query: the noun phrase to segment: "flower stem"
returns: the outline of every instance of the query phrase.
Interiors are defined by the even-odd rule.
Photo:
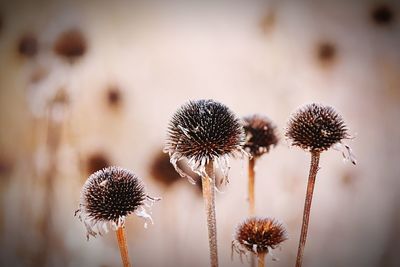
[[[248,163],[248,190],[249,210],[249,215],[254,217],[255,213],[255,168],[254,170],[255,164],[255,157],[251,157],[253,158],[249,158]],[[250,259],[250,265],[251,267],[255,267],[256,265],[256,258],[257,257],[252,254]]]
[[[306,195],[304,208],[302,225],[300,239],[299,243],[296,263],[296,267],[301,267],[302,265],[304,250],[306,241],[309,222],[310,212],[313,194],[316,176],[318,171],[318,169],[320,154],[319,152],[311,152],[311,161],[309,175],[307,190]]]
[[[257,253],[258,263],[258,267],[264,267],[265,265],[265,255],[267,254],[263,253],[259,253],[258,255]]]
[[[249,176],[248,184],[248,188],[249,208],[249,212],[250,216],[253,216],[255,213],[255,169],[254,171],[255,163],[255,158],[253,157],[249,159],[248,166],[248,178]]]
[[[217,240],[216,222],[215,207],[215,180],[213,164],[213,160],[210,160],[207,164],[205,168],[206,176],[202,177],[202,181],[203,195],[207,217],[208,233],[209,240],[210,258],[211,267],[218,267],[218,263]]]
[[[126,238],[125,233],[125,228],[123,227],[118,227],[118,228],[116,232],[118,243],[122,260],[123,264],[124,267],[130,267],[132,266],[129,260],[128,250]]]

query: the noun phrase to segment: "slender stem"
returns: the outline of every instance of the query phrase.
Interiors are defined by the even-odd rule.
[[[248,178],[249,176],[248,184],[248,188],[249,208],[249,212],[250,216],[253,216],[255,213],[255,172],[254,168],[255,164],[255,159],[253,156],[250,160],[249,158],[248,167]]]
[[[203,195],[207,217],[208,233],[209,240],[210,258],[211,267],[218,267],[217,237],[216,223],[215,206],[215,179],[213,165],[213,160],[211,160],[206,165],[205,169],[207,176],[202,177],[202,181]]]
[[[302,265],[304,250],[306,241],[309,222],[310,212],[313,194],[316,176],[318,171],[318,169],[320,154],[319,152],[311,152],[311,161],[309,175],[307,190],[306,195],[304,208],[302,225],[300,239],[299,243],[296,263],[296,267],[301,267]]]
[[[248,190],[249,210],[249,215],[254,217],[255,213],[255,163],[255,157],[251,157],[253,158],[249,158],[248,163]],[[251,267],[255,267],[256,265],[256,256],[252,254],[250,256],[250,265]]]
[[[116,232],[118,243],[122,260],[123,264],[124,267],[130,267],[132,266],[129,260],[129,257],[127,243],[125,233],[125,228],[123,227],[119,227]]]
[[[263,253],[258,253],[260,254],[257,254],[258,263],[258,267],[264,267],[265,265],[265,255],[267,254]]]

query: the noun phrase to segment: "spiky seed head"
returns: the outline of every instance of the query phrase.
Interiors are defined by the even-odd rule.
[[[284,227],[279,223],[275,220],[270,218],[262,218],[252,217],[247,219],[238,226],[236,231],[235,240],[244,248],[248,251],[257,254],[263,254],[268,253],[270,249],[274,249],[281,243],[287,239],[286,231]]]
[[[279,140],[277,134],[276,127],[270,119],[265,116],[254,114],[243,118],[244,123],[243,126],[245,131],[246,137],[246,141],[244,145],[244,149],[254,157],[259,157],[265,153],[269,152],[270,148],[276,146]]]
[[[168,133],[165,151],[171,155],[175,154],[193,161],[198,162],[217,158],[221,156],[232,154],[239,150],[244,142],[244,130],[239,120],[227,106],[213,100],[197,100],[191,101],[179,108],[173,116],[168,127]]]
[[[110,228],[114,230],[124,226],[126,217],[132,213],[146,220],[145,227],[147,227],[147,221],[153,222],[151,217],[145,208],[149,208],[157,201],[161,199],[152,197],[145,194],[144,186],[139,178],[135,174],[128,170],[119,167],[111,166],[98,171],[89,176],[82,189],[79,209],[74,212],[86,227],[88,240],[90,236],[96,237],[96,235],[106,233]]]
[[[302,148],[311,152],[321,152],[329,149],[333,145],[339,142],[343,139],[350,138],[347,132],[347,128],[341,116],[331,107],[313,103],[305,106],[301,108],[292,115],[289,121],[285,136],[292,140],[292,145]]]
[[[88,217],[95,221],[112,221],[116,223],[122,218],[134,212],[138,207],[142,206],[146,198],[144,187],[140,179],[135,174],[128,170],[118,167],[113,166],[105,168],[94,173],[90,176],[84,185],[81,194],[81,200],[80,207],[87,217]]]

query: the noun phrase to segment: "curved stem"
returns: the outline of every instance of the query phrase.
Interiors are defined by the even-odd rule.
[[[125,233],[125,228],[123,227],[119,227],[116,232],[118,243],[120,251],[121,257],[123,264],[124,267],[130,267],[132,266],[129,260],[129,257],[127,243]]]
[[[255,169],[254,171],[255,163],[255,159],[253,156],[250,160],[249,158],[248,167],[248,178],[249,176],[248,184],[248,188],[249,208],[249,212],[250,216],[253,216],[255,213]]]
[[[304,208],[302,225],[300,238],[296,262],[296,267],[301,267],[302,263],[307,234],[309,222],[310,212],[313,194],[316,176],[317,175],[319,162],[320,154],[319,152],[311,152],[311,161],[309,175],[307,190],[306,195]]]
[[[257,261],[258,263],[258,267],[264,267],[265,265],[265,255],[267,254],[263,253],[259,253],[257,256],[258,261]]]
[[[213,160],[210,160],[206,165],[205,169],[207,176],[202,177],[202,183],[203,195],[207,217],[208,233],[209,240],[210,258],[211,267],[218,267],[218,263],[217,240],[216,222],[215,207],[215,179],[213,165]]]

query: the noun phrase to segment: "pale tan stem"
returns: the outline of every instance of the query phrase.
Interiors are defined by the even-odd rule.
[[[255,213],[255,158],[253,157],[248,159],[248,190],[249,210],[249,215],[254,217]],[[250,255],[250,265],[251,267],[255,267],[256,265],[256,256],[252,255]]]
[[[255,214],[255,169],[254,171],[255,163],[255,159],[254,157],[250,159],[249,158],[248,167],[248,179],[249,177],[248,184],[248,189],[249,207],[249,212],[250,216],[254,216]]]
[[[265,265],[265,255],[267,254],[263,253],[259,253],[257,256],[258,261],[257,261],[258,263],[258,267],[264,267]]]
[[[313,194],[316,176],[318,171],[318,169],[320,154],[319,152],[311,152],[311,160],[309,176],[307,189],[304,208],[302,225],[300,238],[296,262],[296,267],[301,267],[302,265],[303,258],[306,241],[309,222],[310,212]]]
[[[202,178],[202,185],[203,195],[207,217],[208,233],[209,240],[210,258],[211,267],[218,267],[217,237],[216,223],[215,206],[215,180],[213,164],[213,160],[210,160],[207,164],[205,168],[206,176]]]
[[[124,267],[130,267],[132,266],[130,262],[129,257],[127,243],[125,233],[125,228],[123,227],[119,227],[116,232],[118,243],[120,251],[121,257],[123,264]]]

